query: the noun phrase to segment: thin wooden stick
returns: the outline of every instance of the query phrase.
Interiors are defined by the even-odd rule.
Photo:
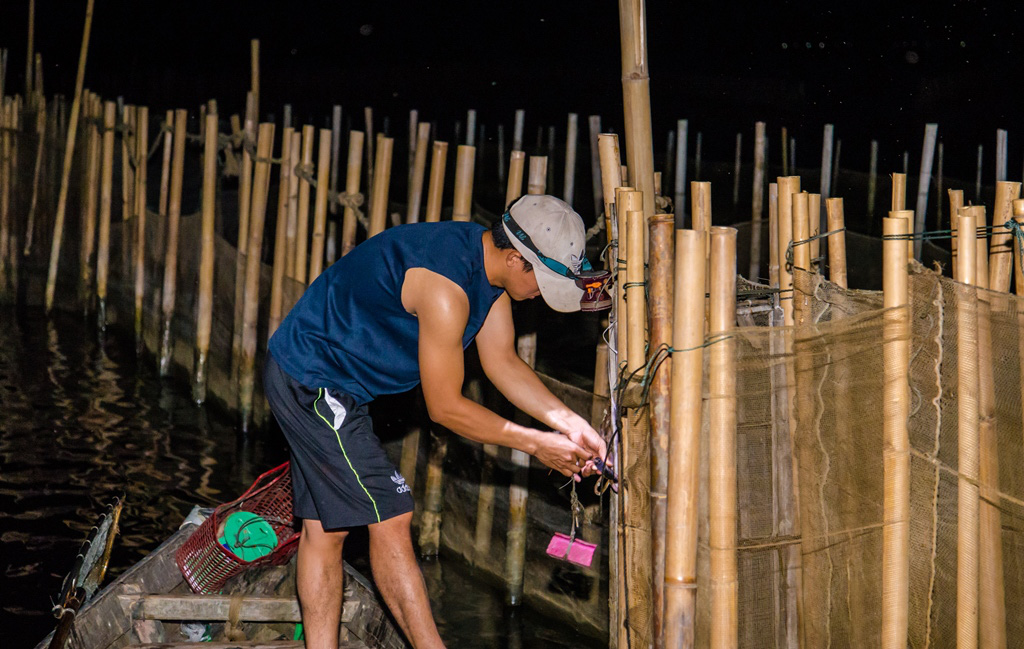
[[[299,177],[298,209],[296,225],[295,264],[292,277],[301,283],[306,284],[309,243],[309,223],[310,183],[303,177]],[[301,131],[302,135],[301,166],[312,174],[312,160],[315,132],[315,128],[311,125],[304,125]]]
[[[505,209],[508,209],[515,200],[522,196],[522,189],[523,173],[525,164],[525,152],[518,150],[513,150],[510,155],[510,159],[507,186],[505,200]]]
[[[973,288],[961,289],[957,305],[958,337],[958,385],[957,390],[958,412],[958,505],[957,532],[957,648],[970,649],[978,646],[979,541],[979,376],[977,322],[977,293]],[[970,286],[976,284],[977,274],[976,220],[971,207],[963,207],[958,212],[958,280]]]
[[[71,167],[73,160],[74,147],[79,115],[94,4],[94,0],[87,0],[82,42],[76,79],[75,92],[70,118],[70,123],[65,146],[63,167],[49,263],[45,299],[45,309],[48,314],[52,309],[56,284],[56,277],[60,253],[67,202]]]
[[[243,320],[245,270],[249,236],[249,221],[251,209],[252,179],[253,162],[248,146],[243,146],[239,185],[239,204],[236,257],[232,349],[232,360],[231,371],[232,381],[236,381],[241,357],[241,351]],[[250,91],[246,97],[246,103],[243,139],[251,142],[255,140],[257,116],[255,95]]]
[[[219,133],[218,118],[216,112],[208,112],[205,119],[203,165],[202,224],[200,243],[200,258],[195,356],[194,360],[193,399],[198,405],[204,403],[206,398],[207,378],[207,361],[209,350],[212,324],[213,302],[214,257],[217,175],[218,137]]]
[[[141,353],[144,346],[142,322],[143,318],[143,308],[146,288],[145,262],[147,211],[146,199],[147,194],[148,126],[148,107],[140,106],[136,108],[136,147],[135,156],[136,162],[135,185],[136,236],[135,247],[135,316],[134,321],[137,353]]]
[[[456,221],[470,221],[472,217],[472,202],[473,180],[475,157],[475,147],[467,145],[460,145],[457,150],[454,196],[454,203],[452,219]]]
[[[883,240],[883,304],[886,309],[884,327],[885,342],[883,346],[885,391],[883,404],[884,426],[884,511],[882,591],[882,648],[907,647],[909,601],[910,447],[907,423],[910,404],[909,372],[910,354],[910,324],[908,252],[905,242],[897,238]],[[913,212],[893,210],[883,223],[883,234],[888,238],[907,234]]]
[[[11,289],[7,266],[8,262],[8,244],[11,237],[11,179],[15,173],[11,159],[11,142],[14,130],[12,126],[13,101],[6,97],[0,96],[0,299],[6,300]]]
[[[102,143],[101,187],[98,232],[96,288],[97,298],[97,322],[100,330],[104,330],[107,324],[106,315],[107,288],[109,272],[110,230],[113,185],[114,133],[116,122],[116,104],[112,100],[104,103],[103,122],[104,129]]]
[[[346,185],[345,191],[347,195],[354,196],[359,193],[361,176],[362,152],[364,141],[364,134],[360,131],[349,131],[349,146],[347,162]],[[356,230],[356,216],[355,209],[346,205],[343,217],[341,255],[346,255],[355,246]]]
[[[430,133],[430,122],[423,122],[418,124],[418,131],[415,143],[415,151],[410,172],[410,186],[406,223],[414,223],[419,221],[425,175]]]
[[[177,264],[179,230],[183,181],[185,145],[187,136],[186,130],[188,113],[186,109],[179,109],[175,111],[171,183],[169,200],[167,245],[165,255],[162,300],[162,316],[159,372],[160,376],[166,376],[169,372],[173,348],[173,341],[171,337],[171,330],[176,294]]]
[[[675,177],[674,181],[676,220],[678,226],[683,223],[685,215],[687,176],[687,154],[688,132],[688,119],[678,119],[676,125],[676,146]]]
[[[380,136],[378,143],[378,149],[374,166],[374,183],[372,189],[372,197],[370,203],[370,216],[368,236],[369,238],[385,230],[388,210],[388,198],[394,139]]]
[[[257,122],[259,119],[260,81],[260,68],[259,64],[260,44],[259,39],[251,39],[250,45],[251,93],[253,97],[254,117]]]
[[[283,290],[286,260],[288,208],[290,190],[294,177],[291,153],[294,129],[289,126],[284,128],[282,138],[282,157],[279,181],[279,196],[275,228],[274,249],[267,342],[279,326],[283,316]]]
[[[259,286],[265,212],[270,179],[270,157],[272,153],[275,125],[271,123],[261,123],[258,128],[257,153],[254,175],[250,222],[249,253],[246,260],[245,293],[242,358],[239,370],[239,415],[242,432],[248,432],[252,419],[253,397],[255,378],[255,361],[257,341],[257,327],[259,300]]]
[[[161,217],[167,216],[167,208],[169,188],[172,145],[172,130],[170,126],[173,122],[173,110],[167,110],[165,117],[165,126],[167,127],[163,132],[163,146],[160,189],[158,210]]]
[[[27,222],[23,256],[29,256],[33,244],[38,203],[41,173],[45,150],[47,113],[45,98],[40,97],[38,104],[37,120],[36,124],[37,144],[33,175],[32,192]]]
[[[297,131],[293,130],[291,134],[291,138],[288,143],[290,164],[291,164],[288,200],[288,210],[286,226],[285,271],[287,277],[294,279],[297,254],[297,231],[299,196],[299,178],[295,170],[301,160],[302,137],[301,128]]]
[[[547,156],[530,156],[529,163],[529,173],[527,187],[527,194],[534,195],[546,194],[546,187],[547,165],[548,160]]]
[[[830,281],[843,288],[847,288],[847,270],[843,198],[829,198],[826,202],[826,207],[828,223],[828,230],[835,233],[830,235],[828,248],[829,260]]]
[[[732,196],[734,210],[739,204],[739,196],[740,178],[742,167],[742,133],[737,131],[736,139],[733,174],[733,192]]]
[[[332,143],[331,152],[330,191],[336,194],[338,187],[342,117],[342,109],[341,105],[334,105],[332,113],[331,139]],[[339,231],[337,219],[331,218],[328,223],[328,227],[326,247],[326,265],[331,265],[338,259],[340,242],[338,232]],[[331,201],[329,207],[330,215],[336,215],[338,206],[337,201]]]
[[[766,155],[766,123],[758,121],[755,125],[755,139],[753,177],[752,212],[750,247],[750,263],[748,277],[753,281],[757,281],[760,273],[764,206],[764,190]]]
[[[871,140],[869,167],[869,174],[867,196],[867,210],[869,218],[874,217],[877,180],[877,172],[878,144],[877,140]]]
[[[1010,289],[1011,275],[1011,268],[1013,260],[1013,249],[1017,244],[1005,224],[1012,219],[1012,202],[1020,198],[1021,190],[1021,182],[997,181],[996,186],[993,213],[993,230],[989,255],[989,274],[988,285],[991,290],[1008,293]]]
[[[319,276],[323,269],[326,225],[327,219],[327,201],[328,197],[331,147],[331,129],[320,129],[319,138],[317,185],[315,199],[314,220],[310,253],[308,280],[310,284]]]
[[[425,222],[436,222],[440,221],[448,143],[441,141],[435,141],[433,145]]]
[[[578,129],[578,115],[575,113],[570,113],[568,117],[566,140],[566,154],[564,170],[563,195],[563,200],[571,206],[573,204],[575,185],[575,172],[577,151]]]
[[[95,122],[93,94],[86,90],[82,99],[82,126],[83,130],[82,171],[80,197],[80,205],[79,290],[84,313],[89,313],[92,290],[92,272],[91,259],[96,229],[97,186],[98,174],[98,159],[96,152],[99,137],[94,137],[94,131],[99,135]],[[8,251],[4,244],[4,255]]]

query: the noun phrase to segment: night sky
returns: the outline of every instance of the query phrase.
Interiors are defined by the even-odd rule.
[[[562,133],[568,111],[579,112],[584,132],[586,114],[601,113],[605,127],[621,132],[621,96],[617,4],[609,1],[523,0],[513,3],[424,1],[314,2],[97,0],[85,85],[104,95],[155,108],[192,107],[216,97],[223,113],[241,112],[249,79],[249,38],[261,39],[263,116],[290,101],[298,118],[322,125],[336,102],[361,123],[361,107],[372,104],[377,115],[391,115],[391,134],[405,138],[408,109],[419,108],[421,118],[439,122],[442,138],[473,107],[493,137],[498,121],[510,130],[515,108],[527,109],[527,142],[534,138],[537,126],[555,124]],[[843,165],[867,167],[868,139],[880,139],[883,165],[907,149],[918,158],[925,121],[937,121],[946,150],[947,173],[972,178],[977,143],[994,151],[995,128],[1010,129],[1010,179],[1020,174],[1022,153],[1017,95],[1019,60],[1024,60],[1024,11],[1012,2],[746,2],[721,0],[700,3],[648,2],[648,35],[655,145],[659,150],[676,119],[689,118],[692,131],[703,131],[706,157],[731,160],[736,131],[752,134],[754,121],[767,120],[770,138],[784,125],[801,143],[802,165],[813,166],[820,150],[822,124],[831,121],[844,145]],[[72,91],[85,0],[37,0],[36,48],[44,57],[47,94]],[[23,86],[27,0],[4,0],[0,5],[0,45],[9,49],[9,91]]]

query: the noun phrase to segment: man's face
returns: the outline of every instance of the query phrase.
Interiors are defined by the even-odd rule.
[[[509,254],[509,279],[505,287],[506,291],[513,300],[520,301],[537,297],[540,293],[534,269],[524,270],[523,258],[517,251]]]

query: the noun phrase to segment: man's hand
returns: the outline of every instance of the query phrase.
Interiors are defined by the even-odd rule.
[[[537,446],[534,456],[544,464],[568,477],[580,472],[591,458],[591,453],[577,444],[567,436],[553,432],[551,433],[539,433],[537,441]]]
[[[584,450],[587,454],[587,461],[582,469],[582,475],[588,476],[600,473],[594,464],[595,458],[605,460],[607,455],[607,446],[601,436],[580,418],[582,425],[566,433],[567,437]]]

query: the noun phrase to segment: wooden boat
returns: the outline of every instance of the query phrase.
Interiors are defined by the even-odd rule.
[[[293,640],[300,613],[295,591],[295,558],[284,565],[252,568],[228,581],[220,595],[200,595],[192,593],[175,561],[175,553],[199,527],[189,520],[159,547],[100,591],[77,612],[66,645],[68,649],[111,649],[123,647],[154,649],[270,649],[303,647],[302,640]],[[375,590],[368,580],[346,562],[344,600],[339,644],[342,649],[404,649],[408,647],[400,631],[387,614]],[[210,640],[192,641],[185,634],[186,627],[203,629]],[[53,633],[37,644],[37,649],[48,649]]]

